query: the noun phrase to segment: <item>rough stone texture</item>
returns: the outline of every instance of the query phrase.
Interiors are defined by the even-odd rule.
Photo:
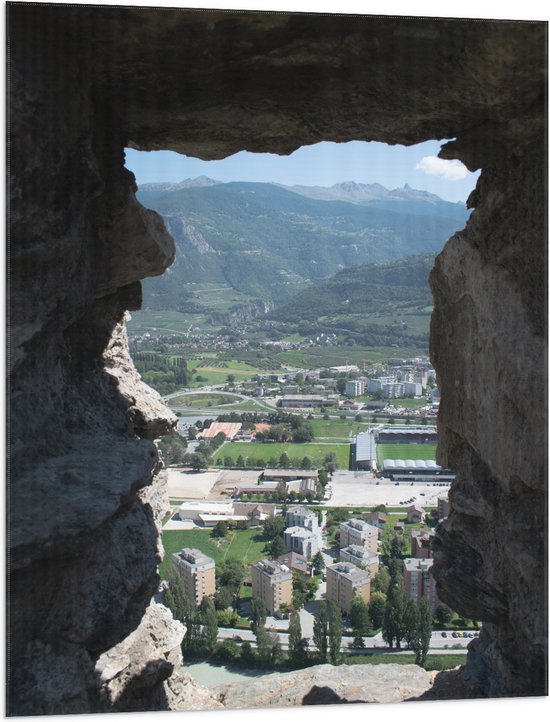
[[[105,698],[105,709],[132,711],[169,709],[166,692],[162,683],[170,677],[175,669],[182,666],[181,644],[186,628],[179,622],[174,620],[170,612],[163,606],[153,602],[147,610],[138,628],[125,639],[100,657],[97,662],[96,667],[102,694]]]
[[[306,705],[345,703],[380,703],[401,702],[413,697],[418,697],[430,689],[434,681],[435,673],[429,673],[414,665],[388,665],[346,666],[336,667],[326,664],[294,672],[271,675],[266,679],[253,679],[239,683],[230,683],[210,688],[213,694],[226,708],[235,709],[272,706],[283,707]]]
[[[9,636],[8,710],[12,714],[87,712],[106,708],[93,670],[98,658],[138,628],[158,581],[158,521],[163,493],[156,480],[160,466],[152,438],[173,426],[173,417],[140,385],[132,369],[120,324],[126,311],[140,307],[140,278],[161,273],[173,259],[173,245],[159,217],[135,203],[133,176],[123,169],[123,147],[172,149],[210,159],[246,150],[288,153],[303,144],[358,139],[410,144],[433,138],[457,138],[440,151],[484,172],[469,202],[475,210],[466,230],[452,238],[436,263],[431,282],[435,298],[431,351],[442,389],[439,460],[457,470],[449,518],[438,531],[435,566],[440,595],[459,611],[486,622],[455,689],[485,696],[543,694],[546,690],[546,410],[542,401],[546,387],[546,198],[546,25],[537,23],[310,16],[301,14],[186,11],[16,4],[8,6],[10,119],[9,356]],[[127,684],[116,709],[148,708],[145,689]],[[185,681],[161,681],[160,671],[148,695],[154,700],[173,683],[174,697],[185,697]]]

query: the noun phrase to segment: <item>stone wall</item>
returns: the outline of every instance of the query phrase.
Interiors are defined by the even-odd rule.
[[[140,308],[140,278],[161,273],[173,261],[174,247],[160,217],[136,203],[134,177],[123,168],[123,148],[170,149],[205,158],[220,158],[242,149],[283,153],[320,141],[374,140],[406,144],[437,138],[456,138],[442,150],[442,157],[456,157],[483,174],[469,202],[475,209],[466,229],[448,242],[431,275],[436,307],[432,323],[432,355],[442,389],[439,460],[457,470],[449,519],[439,530],[435,565],[440,595],[461,612],[486,621],[480,640],[472,645],[463,679],[477,695],[542,694],[546,688],[546,410],[544,406],[546,359],[546,193],[545,180],[546,26],[541,23],[491,22],[138,9],[13,4],[8,7],[10,120],[9,355],[9,598],[10,671],[8,702],[11,715],[170,707],[170,665],[151,660],[124,675],[127,691],[102,679],[97,660],[132,634],[147,633],[144,615],[158,581],[158,518],[163,501],[158,479],[160,464],[152,439],[174,427],[175,418],[137,378],[127,352],[123,323],[125,310]],[[163,617],[172,642],[182,632]]]

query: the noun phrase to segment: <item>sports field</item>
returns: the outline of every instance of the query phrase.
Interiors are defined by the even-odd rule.
[[[333,443],[248,443],[228,442],[215,453],[215,459],[229,457],[236,463],[237,458],[241,456],[245,462],[251,457],[262,460],[269,464],[274,461],[278,462],[280,457],[284,452],[288,455],[290,462],[290,468],[300,468],[302,459],[306,456],[311,460],[313,467],[321,467],[326,455],[330,453],[336,454],[336,461],[339,469],[349,469],[349,461],[350,445],[346,443],[337,444]]]
[[[431,443],[424,443],[422,444],[379,444],[376,446],[378,463],[380,467],[385,459],[420,460],[435,460],[435,456],[437,444]]]
[[[226,559],[237,559],[246,564],[253,564],[266,556],[264,550],[266,543],[258,529],[236,530],[232,531],[225,537],[219,539],[212,536],[212,530],[192,529],[177,531],[164,531],[162,535],[162,541],[165,551],[164,559],[159,568],[161,578],[165,578],[168,569],[171,563],[171,556],[185,547],[197,548],[217,562]]]

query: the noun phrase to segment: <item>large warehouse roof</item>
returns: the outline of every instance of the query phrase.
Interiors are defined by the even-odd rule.
[[[443,470],[441,466],[437,465],[435,461],[431,460],[414,460],[408,459],[404,460],[398,459],[389,459],[384,461],[384,470],[390,470],[394,471],[399,470],[418,470],[420,469],[425,470],[427,469],[436,471],[439,470]]]
[[[376,451],[375,438],[373,432],[362,432],[357,435],[356,444],[356,461],[370,461],[376,459]]]
[[[418,435],[420,434],[428,436],[437,436],[437,429],[433,428],[428,428],[424,427],[420,428],[406,428],[402,427],[398,428],[386,428],[381,429],[380,432],[385,435]]]

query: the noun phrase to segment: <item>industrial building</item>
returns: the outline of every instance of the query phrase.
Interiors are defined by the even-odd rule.
[[[376,445],[375,434],[372,432],[362,432],[357,435],[355,445],[355,457],[354,470],[371,470],[376,471],[377,467],[376,454]]]
[[[408,482],[421,481],[425,482],[429,481],[452,482],[456,476],[451,470],[441,467],[434,460],[388,459],[383,461],[383,467],[381,475],[394,481],[404,481]]]
[[[409,443],[413,444],[424,443],[437,443],[438,439],[437,430],[435,427],[418,426],[395,426],[390,428],[386,427],[377,431],[376,436],[377,443],[382,444],[404,444]]]

